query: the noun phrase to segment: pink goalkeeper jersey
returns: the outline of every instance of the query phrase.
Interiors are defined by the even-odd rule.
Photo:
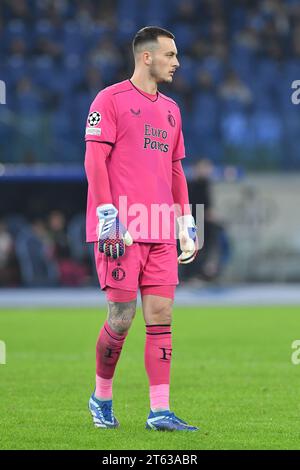
[[[180,110],[175,102],[159,92],[155,95],[148,94],[135,87],[129,79],[101,90],[91,105],[87,123],[85,141],[105,142],[111,144],[111,152],[106,161],[113,202],[119,211],[120,220],[126,225],[134,240],[138,242],[169,243],[176,243],[174,234],[175,218],[174,211],[170,210],[174,203],[172,193],[172,162],[185,157],[185,150],[182,132]],[[96,214],[96,204],[93,200],[92,194],[88,191],[86,228],[87,232],[87,242],[97,241],[96,228],[98,222]]]

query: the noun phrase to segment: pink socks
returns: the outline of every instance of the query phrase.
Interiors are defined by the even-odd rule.
[[[172,346],[171,325],[147,325],[146,330],[145,357],[145,367],[149,379],[150,391],[150,406],[152,411],[169,410],[169,399],[170,377]],[[112,392],[113,378],[115,370],[127,333],[121,335],[115,332],[111,329],[106,321],[101,331],[97,342],[96,353],[96,389],[95,394],[98,399],[105,400],[112,400]]]
[[[127,333],[121,335],[113,331],[109,326],[107,320],[100,332],[96,347],[96,389],[95,394],[97,398],[107,400],[112,399],[112,386],[114,373]]]
[[[169,396],[170,374],[172,347],[171,326],[169,325],[146,325],[146,332],[145,357],[145,367],[149,379],[150,389],[150,406],[152,411],[156,411],[169,409]]]

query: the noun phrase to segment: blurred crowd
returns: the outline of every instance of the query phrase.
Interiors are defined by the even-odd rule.
[[[86,118],[90,103],[100,89],[115,82],[128,78],[132,74],[131,40],[137,30],[146,25],[160,25],[175,33],[181,67],[175,77],[172,87],[160,87],[162,91],[173,97],[181,107],[188,156],[195,161],[199,155],[205,155],[217,164],[234,163],[253,169],[278,169],[291,170],[300,168],[300,128],[299,109],[291,101],[291,83],[300,77],[300,0],[85,0],[1,0],[0,5],[0,79],[7,83],[7,105],[0,107],[0,155],[3,162],[82,162],[84,153],[83,137]]]
[[[32,221],[27,220],[24,216],[18,214],[10,215],[0,221],[0,287],[15,287],[19,286],[38,287],[67,286],[72,287],[93,285],[96,281],[92,256],[92,247],[84,243],[85,222],[83,215],[75,216],[68,224],[63,213],[58,210],[50,212],[46,218],[38,218]]]

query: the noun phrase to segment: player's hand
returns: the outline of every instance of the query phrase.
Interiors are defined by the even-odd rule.
[[[177,218],[178,225],[179,229],[179,235],[180,248],[182,252],[178,258],[178,264],[188,264],[192,262],[195,258],[197,254],[198,248],[198,242],[195,223],[194,219],[192,215],[186,215]]]
[[[133,244],[133,239],[125,227],[123,226],[118,217],[118,210],[111,204],[103,204],[105,205],[98,206],[96,211],[99,221],[97,228],[98,242],[98,248],[100,252],[115,259],[125,254],[125,245],[129,246]]]

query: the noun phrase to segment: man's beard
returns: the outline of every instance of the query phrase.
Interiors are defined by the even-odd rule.
[[[167,80],[165,80],[159,72],[157,67],[156,64],[152,64],[150,68],[149,69],[149,73],[151,77],[155,79],[156,83],[167,82]]]

